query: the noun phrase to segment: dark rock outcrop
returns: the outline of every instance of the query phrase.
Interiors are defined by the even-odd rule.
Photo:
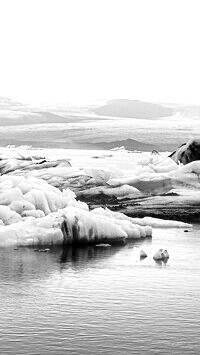
[[[184,165],[196,160],[200,160],[200,140],[195,139],[191,139],[186,143],[183,144],[174,151],[169,157],[173,159],[176,163],[180,163],[184,164]]]

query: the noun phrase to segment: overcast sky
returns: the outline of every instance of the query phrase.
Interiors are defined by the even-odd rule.
[[[152,101],[193,103],[200,104],[200,0],[0,0],[0,95],[24,102],[82,102],[90,100],[106,98],[128,98]]]

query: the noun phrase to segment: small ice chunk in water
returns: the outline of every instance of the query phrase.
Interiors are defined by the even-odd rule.
[[[140,252],[140,258],[142,259],[147,257],[147,255],[142,249]]]
[[[154,254],[153,259],[156,260],[165,260],[169,258],[169,254],[167,250],[160,249]]]
[[[111,245],[107,243],[98,243],[100,244],[96,244],[95,247],[100,247],[104,248],[111,247]]]

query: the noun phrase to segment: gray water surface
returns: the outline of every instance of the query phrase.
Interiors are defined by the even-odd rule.
[[[26,354],[30,355],[47,354],[152,354],[200,354],[200,346],[200,229],[197,225],[192,231],[186,232],[181,229],[161,229],[155,230],[152,239],[130,243],[124,247],[99,248],[93,247],[78,249],[52,249],[47,253],[41,253],[29,248],[11,249],[0,249],[0,354]],[[170,257],[167,263],[156,263],[152,258],[155,251],[160,247],[167,248]],[[147,252],[148,256],[145,260],[140,260],[138,252],[142,249]]]

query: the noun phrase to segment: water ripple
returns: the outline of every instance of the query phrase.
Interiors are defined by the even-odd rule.
[[[49,254],[36,253],[31,249],[22,248],[18,251],[10,250],[0,250],[0,335],[1,339],[0,354],[34,355],[43,354],[118,354],[178,354],[198,354],[200,347],[199,331],[200,327],[200,308],[199,304],[200,294],[199,282],[200,272],[200,261],[197,251],[200,247],[199,229],[197,225],[189,236],[180,230],[156,230],[152,241],[142,241],[120,248],[99,249],[101,248],[68,249],[64,251],[54,248]],[[167,264],[157,264],[152,258],[154,251],[163,246],[169,250],[170,258]],[[148,258],[142,261],[139,257],[140,247],[148,253]]]

